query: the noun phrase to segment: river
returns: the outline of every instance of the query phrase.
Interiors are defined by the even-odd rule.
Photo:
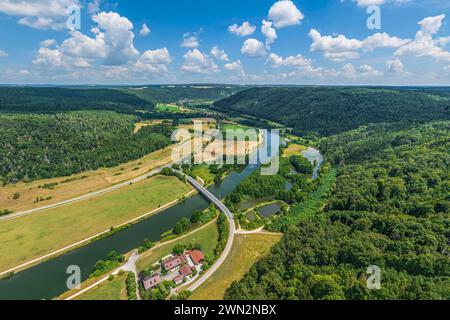
[[[313,181],[317,179],[319,175],[319,171],[324,161],[324,158],[320,151],[314,148],[310,147],[306,150],[301,152],[314,166],[313,177],[312,175]]]
[[[34,300],[51,299],[67,291],[66,281],[69,275],[65,273],[69,266],[75,265],[80,267],[82,275],[82,281],[86,280],[93,270],[94,266],[97,261],[105,258],[109,252],[114,251],[125,253],[130,251],[141,245],[144,239],[148,239],[154,242],[159,241],[163,233],[173,228],[178,220],[184,217],[190,217],[194,212],[205,209],[210,205],[201,195],[195,195],[187,200],[109,236],[42,263],[16,274],[8,279],[0,280],[0,300]],[[233,172],[229,175],[218,185],[213,186],[208,189],[219,198],[223,198],[234,190],[240,182],[258,169],[260,165],[250,165],[240,172]],[[260,148],[266,148],[270,143],[270,139],[264,139],[264,143]]]

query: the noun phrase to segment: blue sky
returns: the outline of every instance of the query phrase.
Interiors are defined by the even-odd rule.
[[[357,84],[380,85],[450,85],[450,1],[438,0],[249,0],[208,1],[204,0],[141,1],[72,0],[0,0],[0,84],[112,84],[205,83],[270,84]],[[381,15],[381,29],[369,29],[367,7],[376,5]],[[80,29],[67,27],[68,8],[80,8]]]

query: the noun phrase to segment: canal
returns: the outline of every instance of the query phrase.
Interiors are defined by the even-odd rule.
[[[83,281],[87,279],[92,272],[96,262],[106,257],[109,252],[114,251],[126,253],[140,246],[145,239],[155,242],[160,240],[163,233],[173,228],[178,220],[184,217],[190,217],[194,212],[206,209],[210,204],[200,195],[195,195],[176,205],[109,236],[79,248],[18,273],[7,279],[0,280],[0,300],[34,300],[51,299],[58,296],[68,290],[66,283],[68,275],[66,271],[69,266],[75,265],[80,267]],[[249,165],[240,172],[233,172],[229,175],[219,184],[208,188],[217,198],[223,198],[234,190],[240,182],[258,169],[260,165]],[[264,143],[259,149],[267,148],[271,140],[270,135],[264,139]]]

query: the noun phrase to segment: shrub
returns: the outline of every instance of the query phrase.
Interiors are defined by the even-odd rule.
[[[127,276],[126,283],[126,285],[128,300],[137,300],[137,296],[136,289],[137,289],[136,280],[135,274],[133,272],[129,272]]]

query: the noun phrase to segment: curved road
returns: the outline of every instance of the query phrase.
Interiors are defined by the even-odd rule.
[[[126,272],[133,272],[135,275],[137,280],[137,276],[136,263],[139,257],[139,255],[136,250],[135,250],[130,257],[127,262],[127,263],[117,268],[111,273],[109,273],[102,278],[98,281],[70,296],[70,297],[63,299],[66,300],[73,300],[83,294],[92,289],[96,287],[102,283],[107,281],[111,275],[115,276],[118,275],[121,270],[125,271]]]
[[[192,291],[191,292],[197,289],[214,274],[217,270],[223,263],[229,254],[231,250],[233,244],[234,238],[236,231],[236,227],[233,215],[229,209],[218,199],[211,193],[194,179],[191,177],[187,176],[187,180],[198,190],[198,192],[208,199],[210,202],[214,203],[216,207],[226,215],[229,221],[230,226],[229,235],[226,246],[223,252],[219,258],[214,265],[209,268],[206,273],[202,275],[202,277],[186,290]]]

